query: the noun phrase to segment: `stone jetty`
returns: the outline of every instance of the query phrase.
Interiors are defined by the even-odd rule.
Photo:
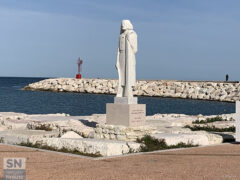
[[[240,99],[240,83],[238,82],[199,81],[188,81],[166,80],[139,80],[133,90],[134,95],[141,96],[169,97],[178,98],[194,99],[207,100],[212,100],[230,102],[234,102]],[[84,79],[62,78],[57,78],[53,79],[47,79],[34,83],[30,84],[23,89],[28,90],[35,90],[61,92],[91,93],[98,94],[116,94],[117,84],[117,80],[109,79]]]

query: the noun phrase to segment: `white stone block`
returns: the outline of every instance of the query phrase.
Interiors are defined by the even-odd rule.
[[[200,132],[191,133],[173,134],[166,133],[162,133],[151,135],[154,137],[158,139],[164,139],[167,145],[176,145],[179,143],[186,143],[186,144],[190,143],[194,145],[204,145],[221,144],[223,140],[223,139],[220,135],[208,133],[203,131],[198,131]]]
[[[67,132],[60,137],[63,138],[69,138],[72,139],[70,138],[75,139],[82,138],[80,135],[73,131],[69,131]]]

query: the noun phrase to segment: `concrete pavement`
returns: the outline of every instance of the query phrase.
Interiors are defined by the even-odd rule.
[[[41,180],[50,179],[65,179],[69,180],[76,179],[159,179],[177,179],[181,180],[192,179],[231,180],[240,179],[240,145],[236,144],[224,144],[222,145],[183,149],[184,150],[171,151],[143,154],[113,158],[94,160],[90,158],[85,158],[78,156],[73,156],[52,152],[40,151],[35,149],[12,146],[4,145],[0,145],[0,154],[1,160],[5,157],[27,157],[27,179]],[[3,160],[0,161],[0,169],[3,169]],[[1,178],[4,170],[0,170],[0,176]]]

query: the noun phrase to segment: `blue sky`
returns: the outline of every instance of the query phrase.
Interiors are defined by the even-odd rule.
[[[125,0],[49,0],[0,0],[0,76],[41,77],[74,77],[77,72],[76,62],[78,57],[83,58],[83,77],[98,78],[117,78],[117,73],[115,69],[116,55],[121,19],[130,19],[138,35],[139,49],[137,56],[137,79],[168,79],[191,80],[223,80],[227,72],[232,80],[240,80],[240,10],[240,1],[236,0],[136,0],[129,1]]]

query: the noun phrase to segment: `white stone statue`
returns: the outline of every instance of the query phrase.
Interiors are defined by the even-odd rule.
[[[129,99],[133,99],[133,94],[132,89],[136,84],[136,62],[135,55],[137,51],[137,35],[133,29],[133,26],[129,20],[123,20],[121,24],[121,29],[119,39],[119,44],[117,56],[117,60],[116,67],[118,72],[119,78],[118,88],[117,93],[117,98],[122,97],[126,97]]]
[[[116,97],[114,99],[114,103],[107,103],[106,108],[106,123],[112,125],[118,125],[131,127],[138,126],[144,126],[146,117],[146,104],[138,104],[137,97],[133,97],[133,88],[136,84],[136,62],[135,55],[137,51],[137,35],[134,31],[131,22],[128,20],[123,20],[121,25],[121,29],[119,39],[119,45],[118,50],[116,67],[118,72],[119,78],[118,88]]]

